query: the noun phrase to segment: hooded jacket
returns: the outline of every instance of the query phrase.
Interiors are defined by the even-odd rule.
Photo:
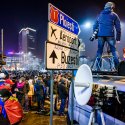
[[[102,36],[101,37],[105,36],[109,37],[107,36],[111,37],[115,37],[115,33],[114,28],[116,29],[116,40],[119,41],[120,41],[121,37],[121,29],[120,20],[118,16],[115,12],[113,12],[111,8],[107,8],[102,11],[101,12],[98,17],[93,27],[93,31],[96,31],[94,30],[98,29],[98,33],[97,35],[98,37]]]

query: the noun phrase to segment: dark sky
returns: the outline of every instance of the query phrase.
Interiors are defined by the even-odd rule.
[[[81,25],[86,19],[90,19],[94,20],[102,8],[103,10],[104,4],[109,0],[1,0],[0,5],[0,29],[3,28],[4,30],[4,51],[13,51],[11,50],[17,51],[18,49],[18,34],[21,28],[25,27],[29,27],[33,28],[37,30],[37,40],[38,48],[39,52],[43,57],[43,53],[44,43],[47,38],[47,33],[48,13],[48,5],[49,1],[51,3],[68,15],[74,19]],[[116,3],[116,7],[115,11],[119,14],[120,18],[124,23],[125,20],[125,0],[110,0]],[[86,45],[86,49],[88,50],[91,49],[88,42],[89,37],[88,35],[88,39],[86,36],[87,32],[91,32],[89,31],[84,31],[82,28],[80,35],[81,39],[82,38]],[[88,56],[90,52],[87,51]],[[94,46],[94,43],[92,43],[92,46]]]

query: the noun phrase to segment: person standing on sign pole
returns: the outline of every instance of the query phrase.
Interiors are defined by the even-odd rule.
[[[121,38],[121,28],[119,16],[112,10],[115,8],[115,4],[112,2],[107,2],[105,5],[104,10],[102,10],[97,19],[93,27],[93,31],[96,31],[98,28],[97,38],[98,36],[98,48],[96,57],[97,61],[96,67],[98,71],[99,69],[100,71],[101,63],[101,57],[103,52],[103,48],[106,41],[107,42],[110,48],[110,50],[112,54],[114,61],[115,66],[116,70],[119,64],[119,61],[118,56],[116,52],[116,40],[119,43]],[[114,27],[116,30],[116,39],[115,38]]]

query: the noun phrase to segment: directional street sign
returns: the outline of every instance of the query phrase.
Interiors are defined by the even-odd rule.
[[[54,50],[53,51],[50,56],[51,57],[48,57],[53,59],[52,63],[55,64],[55,58],[58,59],[56,54]]]
[[[52,43],[48,42],[46,42],[46,68],[49,69],[77,69],[79,66],[79,51],[77,51],[77,50],[65,47]]]
[[[50,22],[48,24],[48,41],[50,41],[57,44],[71,48],[79,50],[78,49],[79,44],[78,37],[78,36],[60,27]]]
[[[57,8],[51,4],[49,4],[48,19],[49,17],[48,30],[48,40],[46,43],[46,68],[49,69],[77,69],[79,66],[79,45],[80,43],[78,39],[78,36],[80,32],[80,29],[78,23],[70,17]]]
[[[70,17],[57,8],[51,4],[50,3],[48,9],[49,7],[48,16],[49,21],[67,30],[77,35],[79,35],[80,31],[80,29],[78,23]]]

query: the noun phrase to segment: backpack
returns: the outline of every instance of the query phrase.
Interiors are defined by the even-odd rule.
[[[23,117],[23,110],[17,98],[11,96],[6,102],[5,101],[4,107],[6,111],[7,116],[11,124],[19,123],[22,119]]]

